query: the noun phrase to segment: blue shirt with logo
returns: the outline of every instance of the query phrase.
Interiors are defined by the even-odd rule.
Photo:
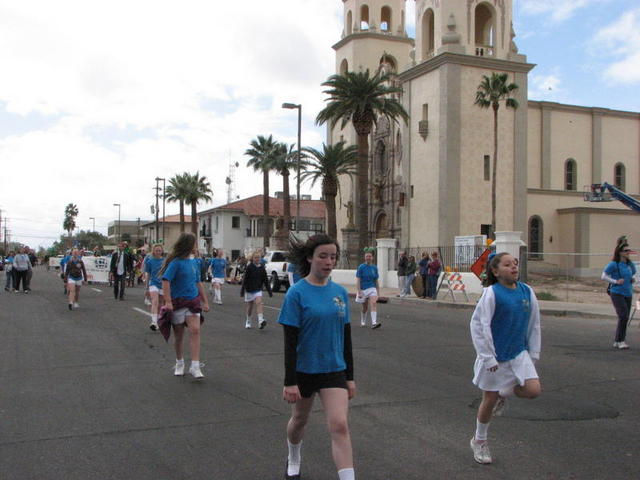
[[[365,290],[369,288],[376,288],[376,281],[379,277],[377,266],[372,264],[370,265],[363,263],[358,268],[356,273],[356,277],[360,279],[360,284],[361,290]]]
[[[171,298],[184,298],[191,301],[199,296],[198,283],[200,283],[200,271],[196,259],[173,259],[170,263],[161,278],[170,282]]]
[[[319,286],[311,285],[305,278],[288,289],[278,321],[281,324],[299,328],[296,371],[309,374],[328,373],[346,370],[346,363],[344,359],[344,326],[350,322],[348,295],[346,289],[330,280],[326,286]]]
[[[149,274],[149,285],[161,289],[162,287],[161,279],[158,275],[164,261],[164,257],[157,258],[149,254],[144,261],[144,271]]]
[[[491,324],[491,329],[496,355],[497,362],[505,362],[513,359],[524,350],[528,350],[528,329],[531,312],[531,289],[523,283],[517,282],[514,290],[497,283],[492,286],[495,297],[495,309]]]
[[[215,257],[210,260],[211,271],[214,278],[226,278],[226,269],[227,261],[223,258],[219,258]]]
[[[610,292],[627,297],[631,297],[633,293],[632,280],[636,273],[636,266],[631,262],[617,262],[611,261],[605,268],[605,273],[615,280],[624,279],[624,283],[621,285],[611,285]]]

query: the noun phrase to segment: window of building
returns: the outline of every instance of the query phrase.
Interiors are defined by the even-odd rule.
[[[477,46],[494,46],[494,17],[492,9],[490,5],[486,3],[480,3],[475,10],[475,40]]]
[[[619,189],[624,191],[626,188],[626,170],[624,164],[620,163],[617,163],[614,168],[614,185]]]
[[[575,160],[570,158],[565,163],[565,190],[575,191],[577,187],[577,165]]]
[[[240,250],[231,250],[231,260],[234,261],[238,258],[240,257]]]
[[[236,229],[240,228],[240,217],[238,216],[232,216],[232,228]]]
[[[543,254],[543,223],[541,218],[537,215],[531,217],[529,221],[529,259],[539,260],[543,260],[542,252]]]
[[[340,66],[340,73],[341,75],[345,75],[348,71],[348,61],[345,59],[343,59]]]
[[[361,30],[369,30],[369,7],[366,5],[362,5],[360,12],[360,18],[361,22],[360,27]]]
[[[432,57],[434,52],[434,44],[435,46],[434,37],[435,39],[434,30],[434,14],[433,10],[429,8],[424,12],[422,19],[422,60],[426,60]]]
[[[490,155],[484,155],[484,180],[486,181],[490,181],[491,179],[491,166]]]
[[[483,235],[487,236],[487,238],[493,238],[492,224],[481,224],[480,234]]]
[[[389,33],[392,29],[391,23],[392,21],[392,12],[390,7],[386,6],[381,9],[381,30]]]

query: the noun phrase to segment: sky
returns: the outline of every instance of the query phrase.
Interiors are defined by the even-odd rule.
[[[261,176],[246,167],[245,151],[256,136],[273,134],[277,140],[295,144],[297,132],[297,111],[281,109],[282,102],[303,104],[303,145],[321,147],[326,129],[313,125],[316,114],[324,105],[321,83],[335,71],[335,57],[331,46],[339,40],[342,29],[342,0],[245,0],[241,2],[154,0],[100,2],[96,0],[0,0],[0,166],[0,206],[12,239],[34,247],[51,245],[61,235],[65,206],[72,202],[79,208],[78,228],[88,230],[94,227],[106,235],[108,222],[117,219],[119,202],[122,220],[150,219],[156,177],[168,178],[185,171],[206,175],[214,193],[212,202],[199,206],[199,210],[227,203],[226,181],[230,163],[237,162],[235,193],[242,198],[262,193]],[[516,44],[536,67],[529,77],[529,99],[634,111],[640,111],[640,4],[635,0],[519,0],[514,5]],[[411,37],[415,34],[414,0],[407,0],[407,28]],[[282,189],[281,177],[271,175],[272,192]],[[303,185],[303,191],[319,198],[320,191]],[[167,215],[177,213],[178,205],[168,204]]]

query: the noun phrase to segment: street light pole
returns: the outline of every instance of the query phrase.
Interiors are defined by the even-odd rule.
[[[165,189],[166,191],[166,179],[164,178],[156,177],[156,182],[161,181],[163,182],[162,193],[162,214],[163,212],[162,219],[162,243],[164,246],[165,240],[165,224],[166,218],[165,214],[166,194]],[[158,205],[156,205],[156,210],[158,209]],[[158,185],[157,183],[157,188],[159,188]]]
[[[89,217],[90,221],[91,219],[93,223],[93,226],[92,231],[95,232],[95,217]]]
[[[118,221],[117,238],[118,242],[116,243],[120,243],[121,239],[121,204],[117,203],[114,203],[113,206],[117,206],[118,208]]]
[[[301,116],[302,106],[301,104],[283,103],[281,108],[290,109],[298,109],[298,133],[297,164],[297,184],[296,188],[297,200],[296,223],[296,233],[299,233],[300,207],[300,202],[301,198],[300,191],[301,149]]]

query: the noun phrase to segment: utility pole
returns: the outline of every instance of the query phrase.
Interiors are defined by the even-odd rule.
[[[164,178],[156,177],[156,192],[159,186],[158,182],[161,181],[163,182],[162,193],[163,206],[162,210],[163,214],[162,227],[162,243],[164,246],[165,240],[165,228],[166,216],[165,212],[166,196],[166,179]],[[158,211],[158,203],[156,203],[156,211]]]
[[[159,182],[160,178],[156,177],[156,187],[154,188],[156,192],[155,195],[155,212],[156,216],[155,221],[155,226],[156,236],[155,243],[158,243],[159,239],[159,189],[160,191]]]

